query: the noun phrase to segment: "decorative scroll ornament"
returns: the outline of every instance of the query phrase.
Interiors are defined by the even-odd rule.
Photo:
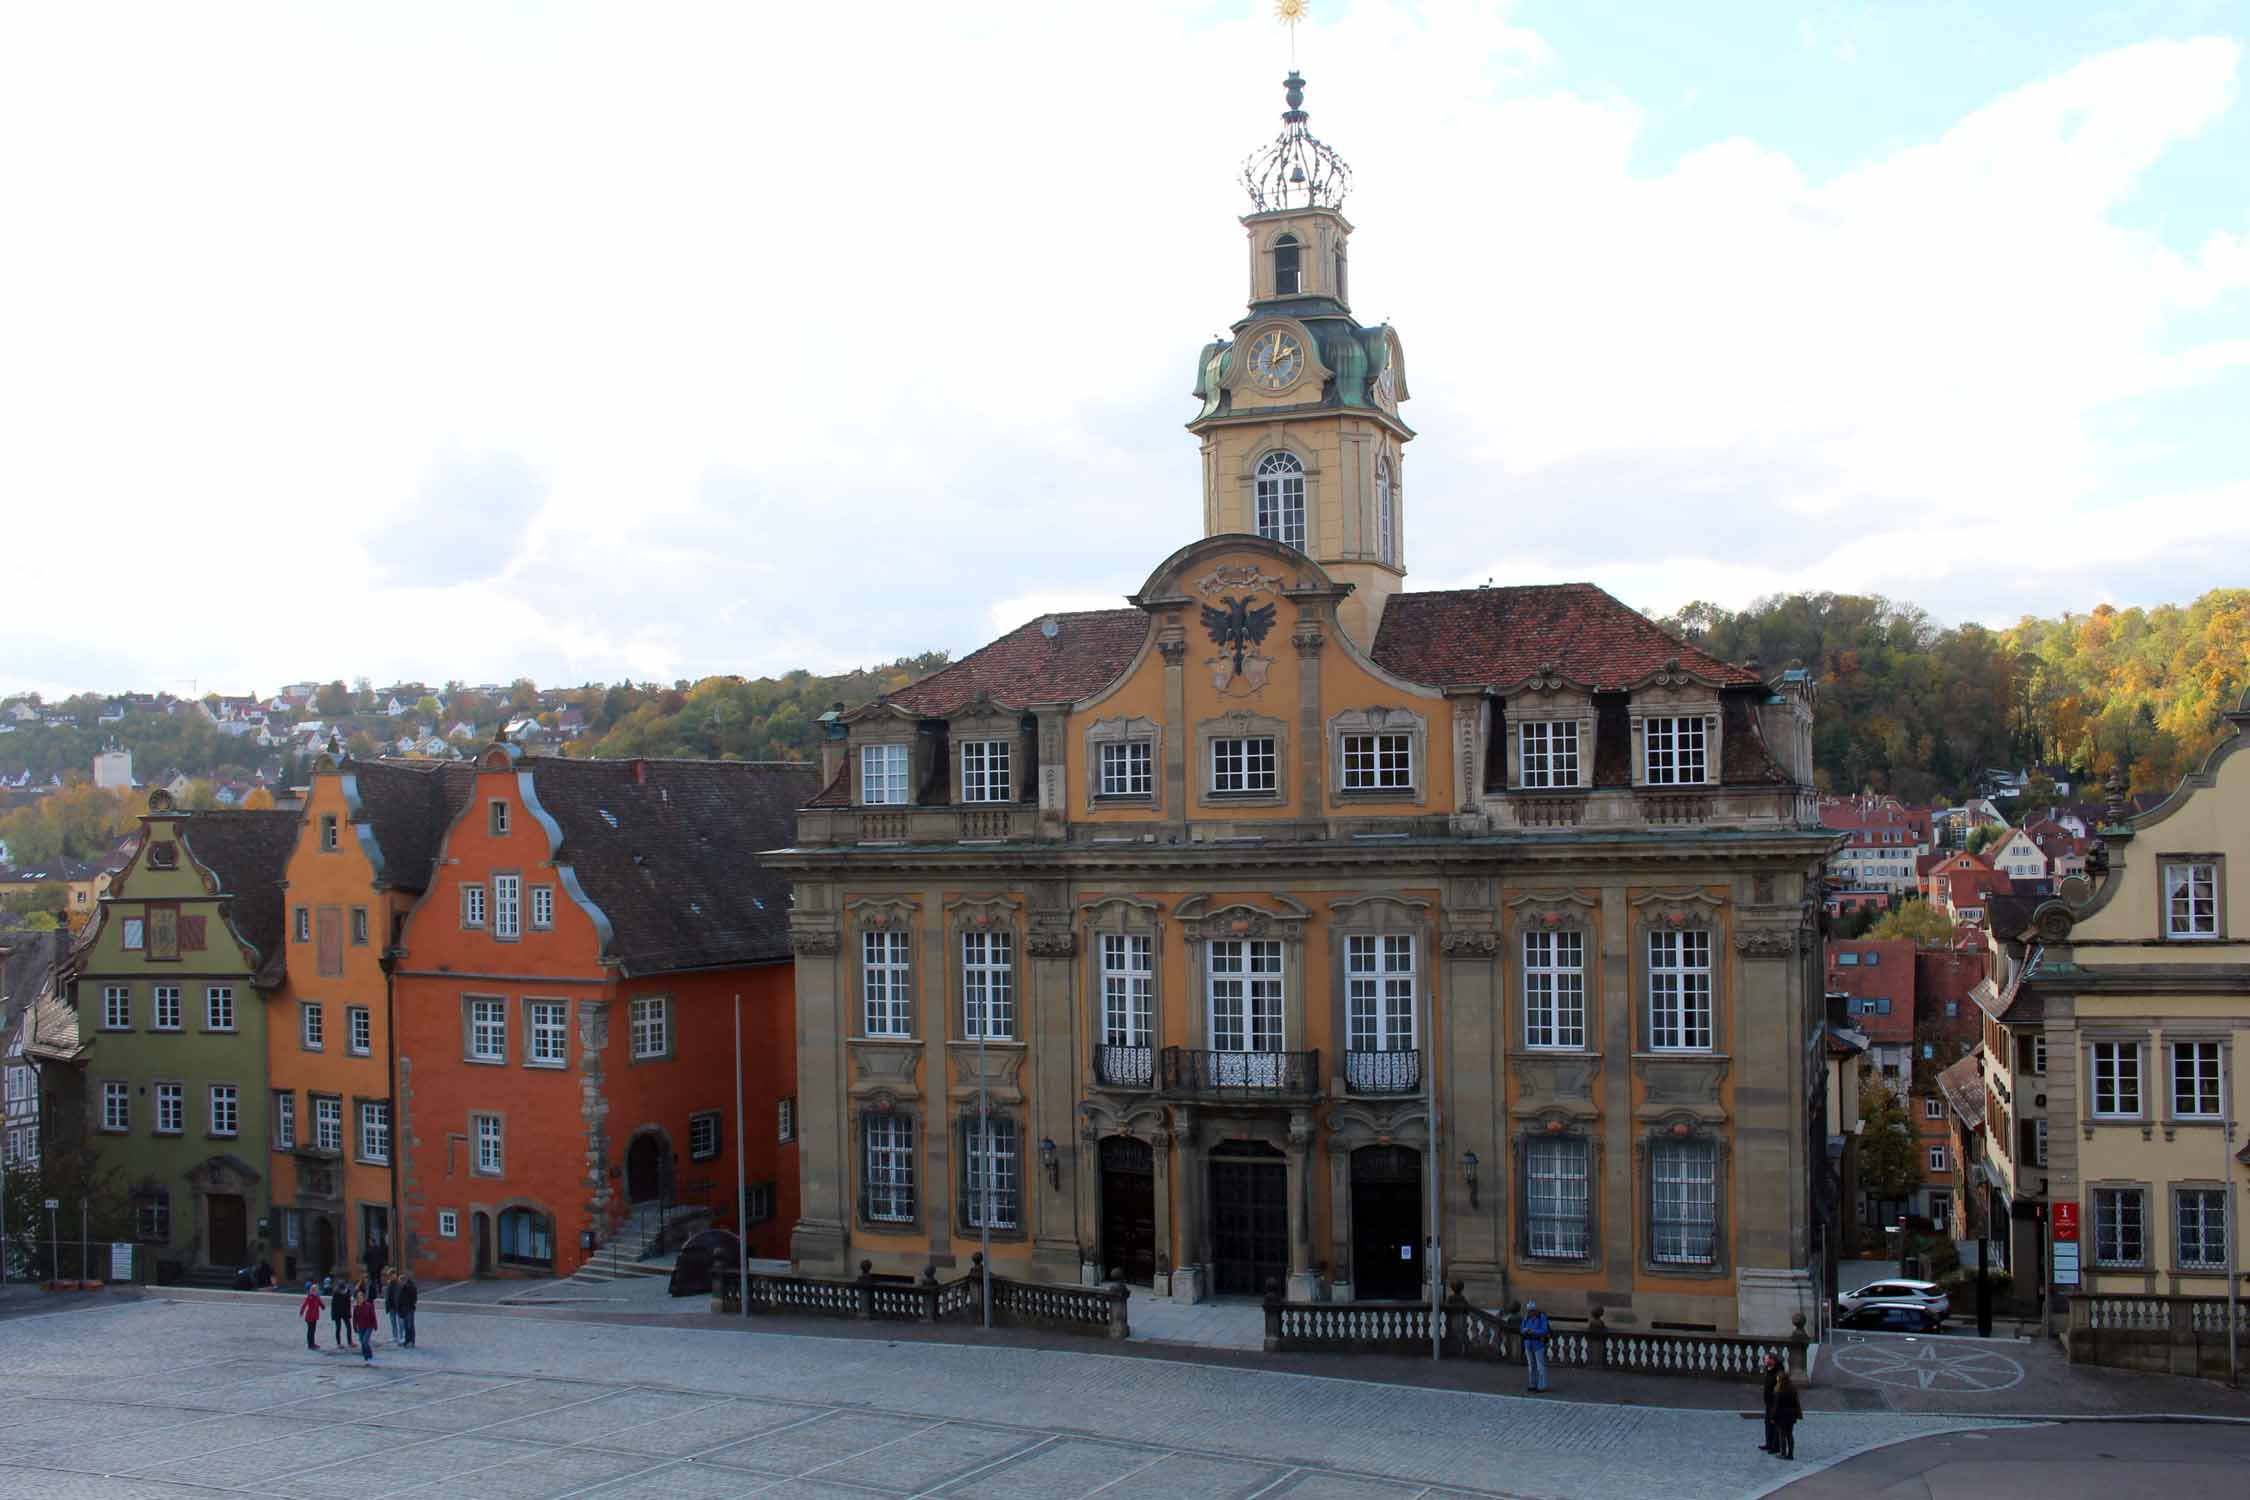
[[[1443,951],[1450,957],[1472,959],[1492,959],[1498,956],[1500,945],[1499,935],[1493,931],[1477,929],[1455,931],[1445,934],[1442,941]]]
[[[790,935],[792,950],[800,956],[813,957],[834,956],[840,952],[841,945],[840,934],[833,930],[813,929],[793,929]]]
[[[1789,957],[1798,953],[1799,933],[1796,928],[1766,927],[1743,927],[1736,930],[1734,941],[1737,951],[1749,957]]]
[[[1069,929],[1036,928],[1027,933],[1024,944],[1027,955],[1036,958],[1070,958],[1077,953],[1076,933]]]

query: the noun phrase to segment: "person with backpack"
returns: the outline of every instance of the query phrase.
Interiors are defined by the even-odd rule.
[[[1802,1407],[1798,1393],[1785,1367],[1777,1372],[1773,1410],[1773,1420],[1778,1432],[1780,1445],[1776,1456],[1785,1459],[1794,1460],[1794,1428],[1802,1416]]]
[[[308,1281],[303,1299],[300,1304],[300,1317],[305,1326],[306,1343],[309,1350],[318,1351],[317,1331],[326,1303],[315,1284]]]
[[[1548,1389],[1547,1372],[1547,1346],[1551,1331],[1549,1320],[1538,1308],[1536,1302],[1527,1302],[1519,1327],[1527,1368],[1527,1390],[1532,1393],[1542,1393]]]

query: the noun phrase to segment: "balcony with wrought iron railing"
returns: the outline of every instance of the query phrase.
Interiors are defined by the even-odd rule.
[[[1310,1098],[1321,1089],[1319,1051],[1240,1051],[1169,1047],[1161,1052],[1161,1088],[1167,1094],[1208,1099],[1259,1099]]]
[[[1349,1051],[1344,1055],[1344,1079],[1347,1092],[1356,1095],[1401,1095],[1419,1092],[1421,1085],[1421,1060],[1419,1049]]]
[[[1092,1062],[1093,1077],[1097,1085],[1111,1088],[1148,1089],[1153,1085],[1155,1049],[1147,1045],[1123,1045],[1102,1043],[1095,1046]]]

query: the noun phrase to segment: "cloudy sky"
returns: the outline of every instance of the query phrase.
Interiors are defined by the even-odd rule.
[[[387,1],[383,4],[17,5],[1,10],[0,505],[7,517],[0,689],[269,689],[292,677],[619,679],[838,668],[936,647],[962,651],[1050,606],[1113,603],[1201,524],[1189,395],[1196,347],[1243,311],[1239,160],[1275,131],[1288,50],[1267,0],[715,6]],[[1415,391],[1405,495],[1410,587],[1589,578],[1648,608],[1802,588],[1886,592],[1953,620],[2177,599],[2250,575],[2250,105],[2242,100],[2250,0],[1885,6],[1637,3],[1315,3],[1297,46],[1316,130],[1352,161],[1356,313],[1400,328]]]

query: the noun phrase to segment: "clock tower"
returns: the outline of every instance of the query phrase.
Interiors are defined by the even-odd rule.
[[[1307,130],[1303,78],[1292,70],[1286,81],[1282,133],[1247,161],[1241,178],[1254,207],[1241,221],[1248,235],[1248,313],[1200,352],[1194,395],[1202,407],[1187,427],[1201,438],[1205,534],[1254,533],[1297,547],[1354,590],[1337,611],[1341,625],[1361,648],[1371,647],[1385,604],[1404,579],[1403,447],[1414,435],[1398,413],[1408,394],[1400,342],[1388,325],[1362,326],[1350,312],[1348,242],[1353,227],[1341,211],[1351,181],[1348,165]]]

